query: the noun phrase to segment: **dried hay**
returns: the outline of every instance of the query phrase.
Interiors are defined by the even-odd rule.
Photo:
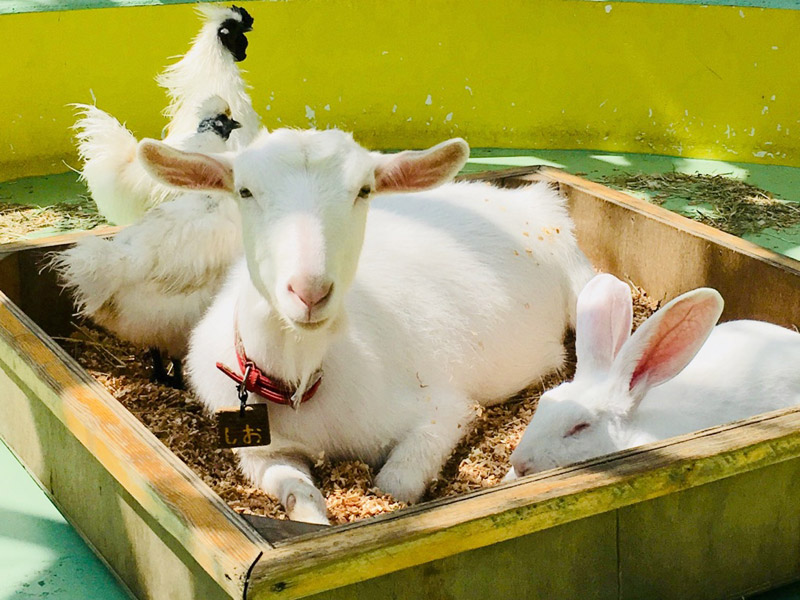
[[[234,511],[286,519],[285,513],[276,500],[253,486],[236,468],[236,460],[232,451],[216,447],[212,420],[191,393],[149,382],[149,359],[146,352],[126,343],[95,327],[78,325],[70,338],[56,338],[98,381],[227,502]],[[438,479],[431,484],[425,499],[441,498],[496,485],[508,470],[510,456],[532,416],[541,393],[571,376],[574,370],[574,340],[571,335],[567,338],[568,359],[562,373],[550,376],[506,403],[481,410],[475,424],[455,450]],[[330,462],[322,459],[314,468],[314,473],[326,498],[329,515],[333,523],[346,523],[402,508],[405,504],[394,500],[374,487],[372,469],[360,461]],[[636,327],[657,308],[657,304],[634,286],[633,291]]]
[[[623,174],[610,176],[602,179],[603,183],[620,189],[643,192],[651,202],[660,205],[673,198],[685,200],[695,210],[685,211],[686,216],[737,236],[759,232],[765,229],[784,229],[800,224],[800,204],[776,198],[767,191],[742,181],[721,175],[688,174],[672,172],[659,174]]]
[[[46,229],[48,232],[57,233],[78,230],[88,230],[105,223],[105,219],[99,214],[93,201],[89,198],[81,197],[80,201],[59,203],[43,207],[16,203],[0,202],[0,243],[15,242],[25,238],[38,231]]]

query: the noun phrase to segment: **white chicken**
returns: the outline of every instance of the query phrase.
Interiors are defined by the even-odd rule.
[[[137,158],[138,141],[132,133],[113,116],[91,105],[76,105],[83,115],[74,128],[78,129],[79,152],[84,164],[81,177],[88,187],[100,213],[111,223],[124,225],[134,222],[155,206],[175,197],[178,192],[155,181],[143,168]],[[202,105],[194,118],[195,130],[191,133],[167,138],[165,142],[176,148],[188,151],[217,153],[228,150],[227,142],[231,131],[240,127],[237,121],[230,118],[230,107],[221,97],[213,96]],[[230,124],[236,123],[229,131],[223,123],[218,131],[197,126],[199,113],[201,120],[224,118]]]
[[[153,378],[182,388],[180,358],[185,352],[188,335],[215,295],[230,265],[241,254],[241,224],[235,201],[227,194],[183,191],[148,211],[140,220],[124,229],[112,239],[89,236],[82,238],[72,247],[53,256],[51,265],[58,273],[61,284],[72,293],[79,314],[90,318],[119,337],[140,346],[150,347],[154,362]],[[213,96],[205,102],[196,123],[196,134],[186,139],[187,150],[194,151],[225,144],[231,132],[239,127],[238,122],[230,118],[227,103]],[[173,360],[174,375],[167,374],[161,352]]]
[[[253,108],[236,61],[244,60],[247,44],[246,33],[252,30],[253,19],[244,9],[237,7],[204,6],[198,10],[206,18],[203,27],[182,59],[167,68],[157,81],[167,89],[171,104],[164,110],[171,118],[165,143],[182,150],[206,152],[220,152],[245,146],[255,135],[260,127],[260,120]],[[155,206],[176,196],[176,192],[155,182],[139,163],[136,154],[138,142],[134,135],[113,116],[92,105],[76,104],[80,117],[75,125],[79,156],[83,163],[81,177],[87,185],[100,213],[111,223],[122,225],[133,223]],[[210,118],[223,112],[240,124],[240,128],[224,139],[198,129],[197,111],[208,113]],[[202,106],[212,96],[217,96],[219,103],[229,107],[226,111]]]
[[[211,4],[198,6],[197,11],[204,19],[204,25],[187,52],[180,60],[166,68],[157,78],[158,84],[167,89],[170,103],[163,113],[171,120],[168,126],[169,135],[184,135],[193,131],[196,124],[194,120],[194,106],[211,94],[220,95],[230,106],[233,117],[243,126],[231,136],[230,147],[235,150],[249,145],[261,128],[261,119],[253,108],[246,84],[236,63],[245,60],[248,41],[245,34],[252,30],[253,19],[245,9],[237,6],[227,7]]]

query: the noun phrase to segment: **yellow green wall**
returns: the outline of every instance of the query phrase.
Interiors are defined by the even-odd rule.
[[[374,148],[422,147],[452,135],[462,135],[475,147],[501,147],[618,150],[800,166],[800,11],[740,7],[569,0],[291,0],[287,2],[241,2],[255,18],[248,59],[244,62],[254,101],[267,126],[336,126],[353,130],[360,141]],[[152,79],[170,57],[184,52],[199,25],[190,4],[0,15],[0,37],[6,50],[0,56],[0,179],[64,171],[63,161],[76,165],[69,128],[74,119],[68,103],[93,101],[125,122],[140,136],[159,136],[165,122],[160,113],[166,99]]]

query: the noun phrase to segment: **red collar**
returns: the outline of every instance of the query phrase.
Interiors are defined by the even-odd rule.
[[[241,401],[246,403],[246,392],[254,393],[274,403],[296,407],[301,403],[309,400],[315,395],[322,381],[322,370],[318,371],[315,375],[316,379],[297,402],[293,399],[298,390],[287,385],[283,382],[269,377],[252,361],[247,358],[238,328],[238,319],[235,325],[235,347],[238,364],[241,374],[236,373],[224,364],[217,362],[216,367],[238,384],[237,389]]]

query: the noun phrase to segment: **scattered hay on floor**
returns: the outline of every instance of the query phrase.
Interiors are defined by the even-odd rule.
[[[95,327],[79,325],[71,337],[56,339],[93,376],[236,511],[278,518],[287,518],[277,501],[254,486],[238,471],[234,454],[231,450],[217,448],[212,420],[192,394],[150,382],[150,366],[148,354]],[[509,468],[509,458],[531,418],[542,392],[568,379],[574,371],[574,338],[570,335],[567,340],[567,362],[561,374],[549,376],[504,404],[481,409],[475,423],[447,462],[439,478],[430,487],[424,499],[441,498],[497,485]],[[374,487],[374,472],[361,461],[322,462],[314,466],[314,474],[326,499],[332,523],[346,523],[396,510],[405,506]],[[635,327],[658,307],[641,289],[633,287]]]
[[[0,243],[15,242],[25,238],[31,234],[43,229],[56,233],[77,230],[89,230],[106,223],[105,219],[99,214],[93,201],[89,198],[82,197],[78,202],[68,203],[59,203],[48,206],[39,206],[14,203],[0,202]]]
[[[252,485],[239,471],[232,450],[217,448],[213,422],[201,403],[188,391],[179,390],[150,381],[151,364],[147,351],[139,349],[94,326],[80,324],[70,338],[56,338],[57,342],[63,347],[128,410],[194,471],[237,512],[284,518],[285,514],[277,501]]]
[[[767,191],[742,181],[721,175],[689,174],[673,172],[657,174],[624,174],[610,176],[602,179],[602,183],[619,189],[644,192],[651,202],[660,205],[672,198],[687,200],[689,205],[698,208],[686,216],[737,236],[759,232],[764,229],[783,229],[800,224],[800,204],[775,198]]]
[[[374,487],[374,474],[369,466],[360,461],[342,461],[334,463],[322,460],[314,469],[314,474],[326,499],[329,516],[334,524],[343,524],[403,508],[406,504],[395,500],[389,495]]]

